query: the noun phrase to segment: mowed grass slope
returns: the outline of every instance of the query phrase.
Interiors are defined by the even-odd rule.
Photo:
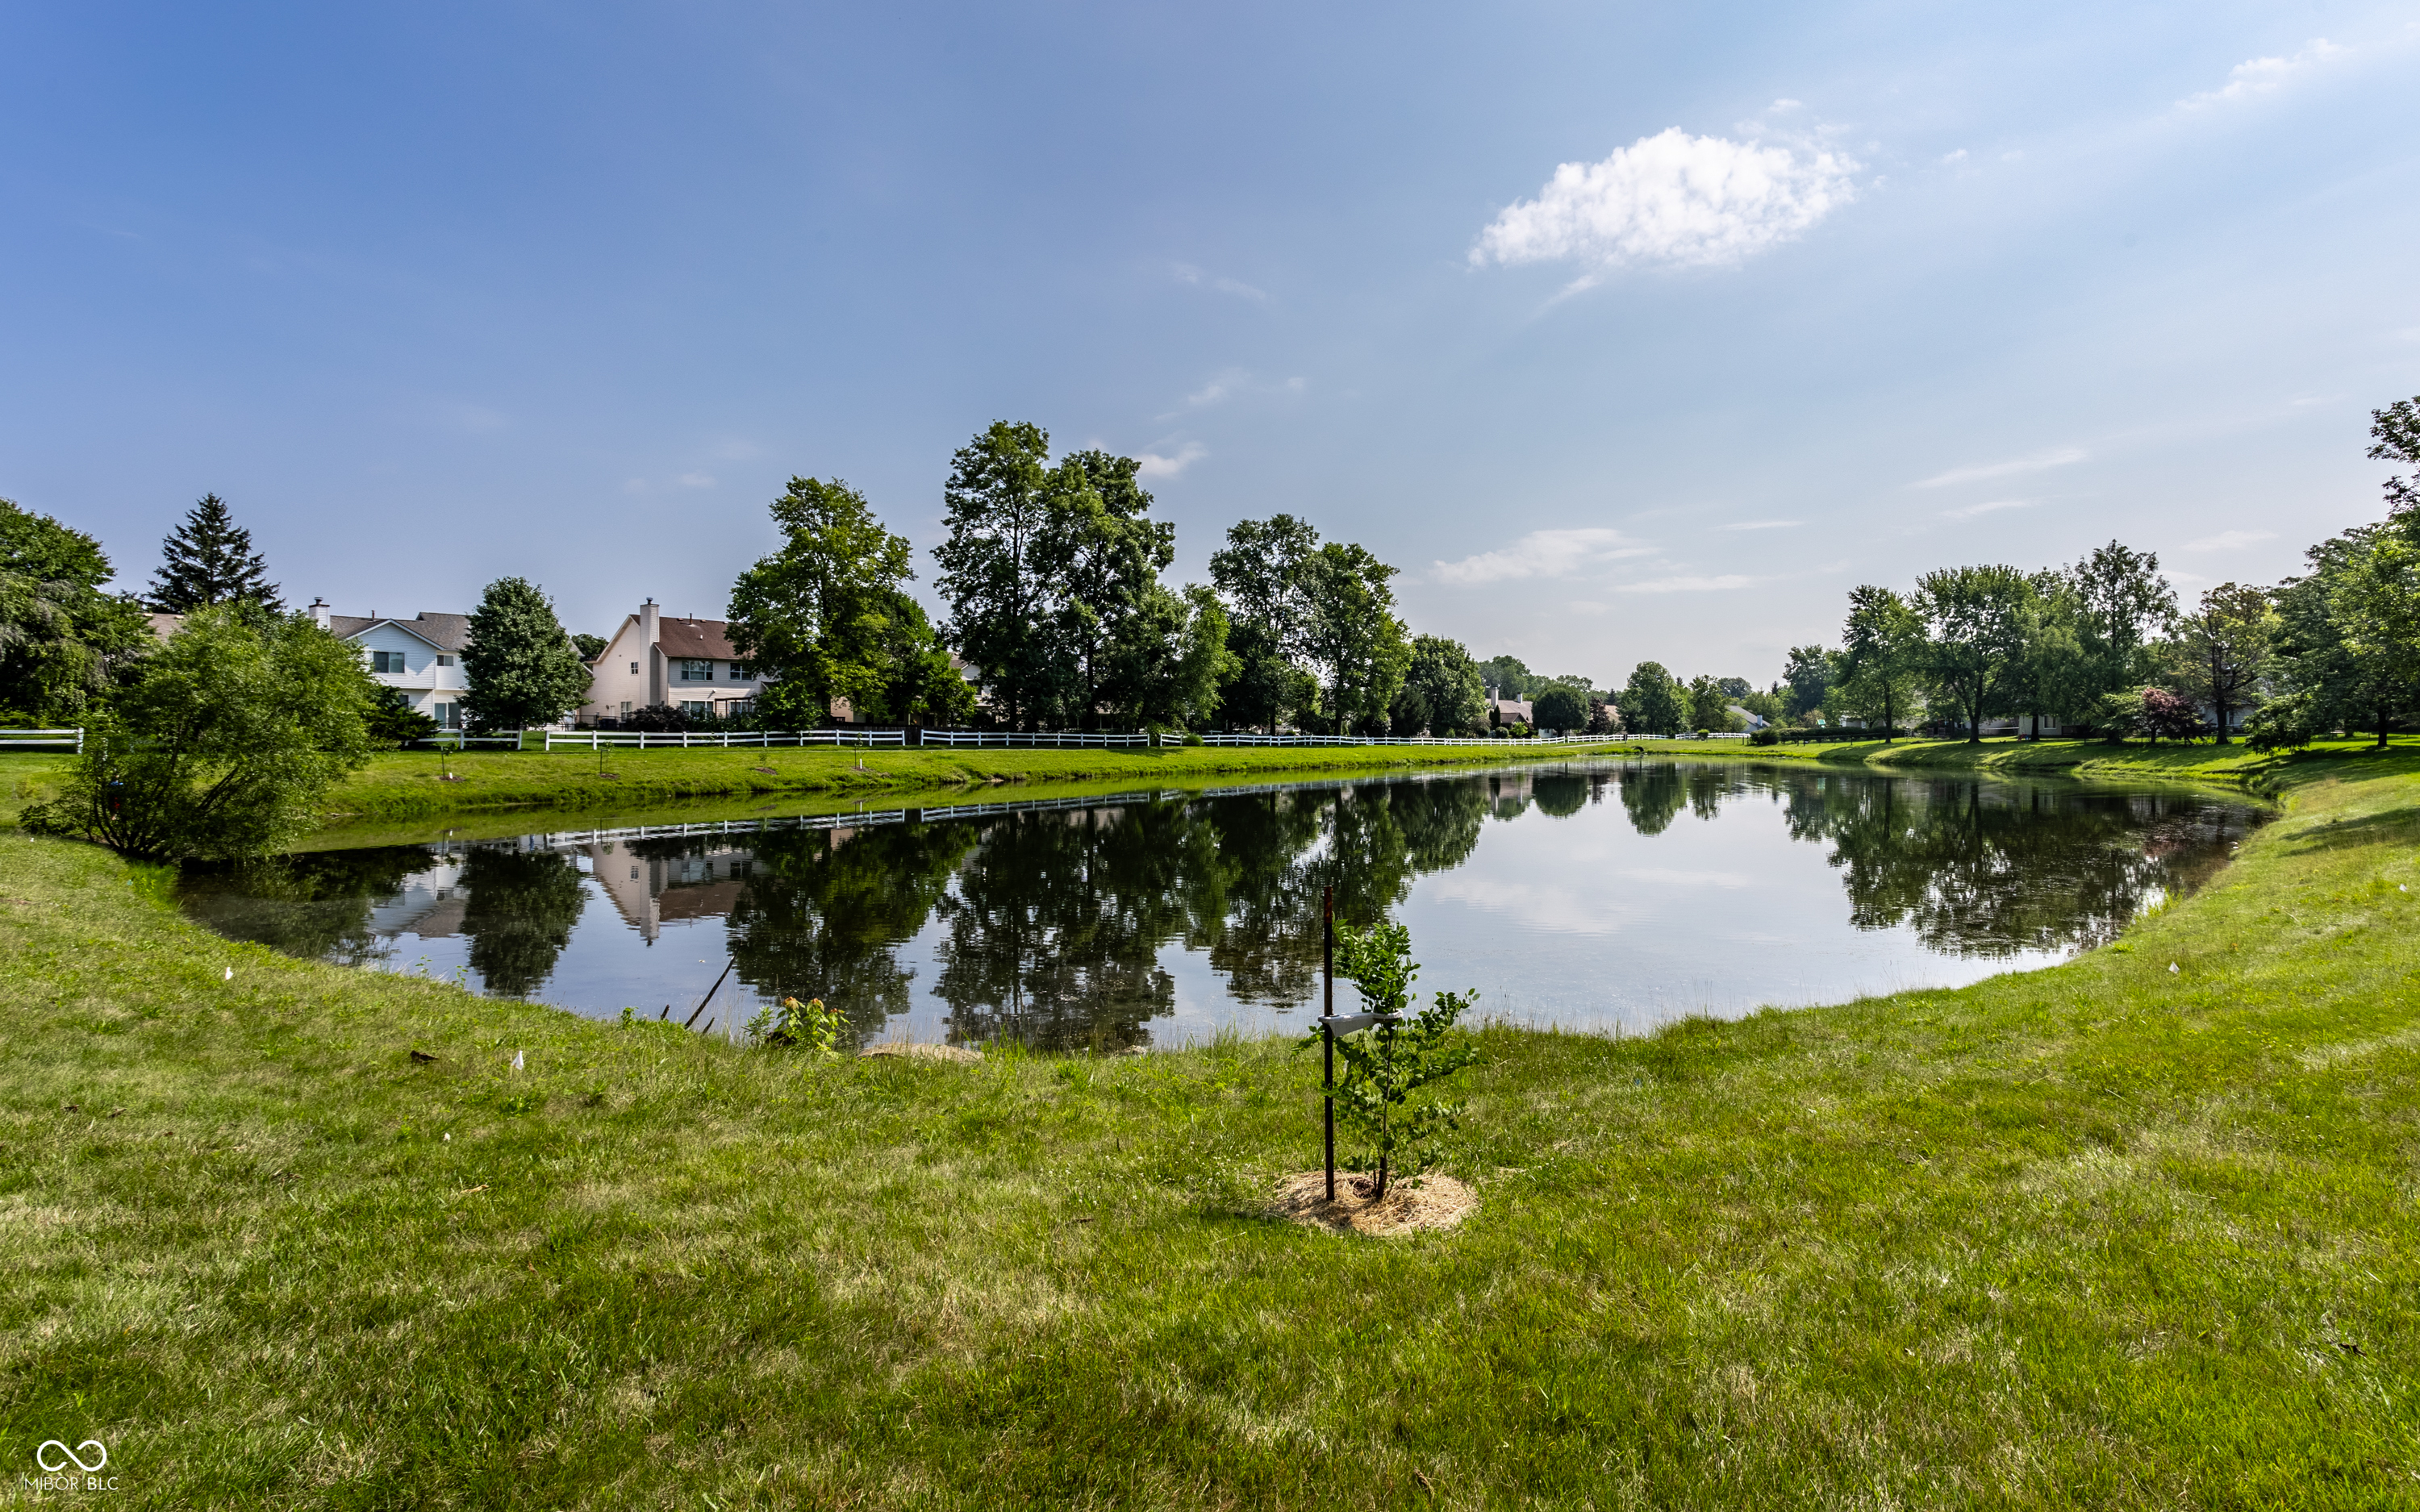
[[[104,1441],[123,1506],[2408,1506],[2420,1497],[2420,773],[2299,768],[2289,809],[2208,892],[2143,921],[2120,946],[2052,971],[1621,1041],[1491,1030],[1446,1167],[1478,1185],[1483,1206],[1458,1232],[1381,1242],[1302,1231],[1259,1214],[1268,1184],[1316,1161],[1315,1063],[1267,1041],[1107,1061],[998,1054],[973,1068],[872,1060],[826,1065],[473,997],[448,986],[289,961],[198,933],[166,907],[164,877],[70,844],[0,836],[0,1030],[9,1056],[0,1131],[0,1452],[13,1482],[41,1439]]]
[[[613,807],[700,796],[801,794],[873,795],[1042,781],[1215,782],[1277,776],[1376,772],[1393,768],[1568,759],[1601,748],[1507,740],[1487,745],[1374,747],[1189,747],[1053,749],[754,748],[614,750],[597,752],[482,751],[445,756],[421,751],[383,753],[329,793],[325,806],[336,819],[397,818],[515,806]]]

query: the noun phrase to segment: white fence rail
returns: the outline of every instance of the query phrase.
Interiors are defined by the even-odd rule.
[[[614,749],[833,747],[857,748],[899,747],[906,743],[903,731],[826,729],[789,733],[768,732],[721,732],[545,731],[543,748],[550,751],[559,749]]]
[[[413,744],[426,748],[504,748],[552,750],[633,750],[687,748],[900,748],[908,744],[908,731],[836,728],[789,732],[753,731],[691,732],[566,731],[551,729],[507,734],[467,735],[448,731]],[[1520,738],[1489,736],[1380,736],[1233,733],[1200,735],[1202,745],[1215,747],[1362,747],[1457,746],[1514,748],[1702,738],[1695,735],[1553,735]],[[1125,748],[1177,745],[1187,737],[1171,734],[1156,737],[1147,733],[1017,732],[927,729],[918,732],[918,744],[934,748]],[[80,741],[81,732],[0,732],[0,747],[9,743],[8,734],[68,736]],[[1709,733],[1706,739],[1745,740],[1745,734]],[[527,742],[528,733],[540,736],[538,743]]]
[[[68,748],[79,754],[83,751],[85,731],[81,728],[59,729],[0,729],[0,749]]]

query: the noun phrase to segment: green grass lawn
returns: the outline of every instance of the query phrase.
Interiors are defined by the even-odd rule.
[[[329,795],[328,808],[343,818],[396,818],[511,806],[605,807],[709,795],[904,793],[967,786],[1044,781],[1205,782],[1276,775],[1377,771],[1394,767],[1565,759],[1592,748],[1506,741],[1491,746],[983,749],[681,748],[605,752],[602,767],[595,752],[475,752],[441,758],[434,752],[384,753]],[[446,781],[442,767],[460,779]]]
[[[1814,1506],[2410,1507],[2420,1493],[2420,763],[2405,758],[2278,765],[2287,809],[2204,893],[2145,919],[2118,945],[2055,970],[1619,1041],[1490,1029],[1446,1169],[1476,1185],[1482,1206],[1457,1232],[1383,1241],[1309,1232],[1265,1217],[1265,1191],[1316,1158],[1315,1064],[1268,1041],[1109,1060],[996,1054],[980,1066],[803,1060],[273,956],[187,927],[165,903],[168,877],[80,846],[0,834],[0,1019],[10,1094],[0,1113],[0,1450],[15,1497],[41,1440],[103,1441],[121,1506]]]

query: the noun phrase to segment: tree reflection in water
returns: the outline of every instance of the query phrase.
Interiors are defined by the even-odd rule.
[[[1827,847],[1858,930],[1909,929],[1931,952],[1993,960],[2103,943],[2149,898],[2191,889],[2257,819],[2248,808],[2185,794],[2118,795],[2073,786],[1663,762],[1576,766],[954,817],[944,809],[857,828],[783,828],[626,840],[401,847],[308,855],[236,870],[189,870],[181,886],[187,909],[218,932],[299,954],[362,963],[391,956],[396,933],[468,936],[468,961],[491,992],[526,996],[549,981],[594,890],[578,867],[582,852],[597,864],[598,887],[646,937],[669,919],[722,920],[738,984],[764,996],[823,996],[868,1038],[912,1007],[921,987],[900,947],[926,933],[935,966],[926,997],[946,1006],[954,1038],[1109,1050],[1137,1043],[1175,1004],[1176,985],[1159,959],[1171,942],[1201,955],[1237,1002],[1281,1010],[1311,1002],[1316,989],[1321,890],[1333,886],[1341,919],[1373,923],[1403,906],[1417,879],[1469,861],[1489,821],[1560,825],[1610,797],[1638,837],[1664,836],[1687,813],[1707,822],[1740,801],[1778,806],[1792,839]]]
[[[482,845],[470,848],[463,857],[459,884],[467,896],[460,928],[470,937],[469,963],[491,993],[522,997],[537,990],[551,976],[584,908],[588,893],[572,856],[551,850],[526,851],[507,846]]]
[[[373,908],[378,900],[401,893],[408,880],[431,867],[437,853],[427,846],[393,846],[272,857],[246,863],[194,863],[180,874],[177,895],[189,916],[225,937],[261,944],[286,954],[363,966],[386,959],[395,948],[374,926]]]

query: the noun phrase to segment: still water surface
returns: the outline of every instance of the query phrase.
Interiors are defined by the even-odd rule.
[[[1588,1030],[1644,1029],[1679,1015],[1843,1000],[1862,993],[1962,984],[1997,972],[2045,965],[2106,941],[2143,907],[2197,886],[2262,815],[2251,805],[2201,793],[1652,761],[1136,794],[876,813],[533,833],[509,841],[406,844],[302,854],[239,870],[188,872],[181,895],[191,916],[227,935],[366,967],[456,977],[482,990],[610,1018],[626,1006],[686,1018],[729,960],[735,968],[701,1021],[727,1033],[761,1004],[791,993],[841,1005],[862,1037],[1116,1049],[1297,1026],[1315,1011],[1320,889],[1333,884],[1345,920],[1395,917],[1411,927],[1423,989],[1477,987],[1489,1015]]]

